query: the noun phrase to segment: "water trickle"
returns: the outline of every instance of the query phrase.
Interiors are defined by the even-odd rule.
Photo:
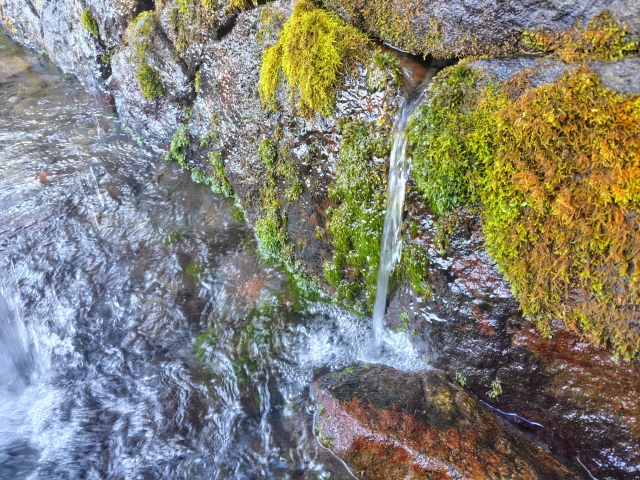
[[[400,238],[406,183],[410,169],[410,159],[407,154],[408,138],[407,126],[412,112],[422,99],[423,88],[419,86],[416,91],[406,99],[399,111],[392,133],[393,143],[390,159],[390,165],[388,183],[388,192],[386,213],[381,244],[381,252],[376,297],[373,316],[374,348],[377,355],[381,354],[385,312],[389,277],[396,264],[401,259],[402,242]]]

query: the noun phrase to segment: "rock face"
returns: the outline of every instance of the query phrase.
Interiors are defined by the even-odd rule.
[[[640,6],[632,0],[606,1],[588,1],[566,2],[555,0],[540,2],[525,0],[501,0],[493,2],[471,2],[440,0],[397,0],[324,0],[323,4],[346,20],[373,34],[385,42],[419,55],[432,55],[443,58],[459,57],[473,55],[496,55],[517,53],[520,47],[519,34],[524,30],[535,30],[539,29],[558,30],[568,29],[581,19],[586,22],[605,10],[610,10],[634,31],[640,31]]]
[[[385,366],[351,368],[330,374],[317,380],[312,387],[314,397],[318,404],[318,411],[315,425],[321,442],[345,460],[361,479],[437,479],[460,478],[486,479],[501,478],[532,479],[562,479],[579,478],[542,449],[529,443],[513,429],[492,417],[481,404],[457,385],[449,381],[442,372],[435,370],[412,373],[400,372]]]
[[[171,147],[183,167],[192,169],[194,177],[216,173],[218,181],[226,181],[245,210],[248,222],[255,226],[270,215],[280,249],[287,249],[289,264],[315,279],[330,295],[336,291],[325,280],[323,265],[334,257],[334,245],[327,230],[328,210],[337,208],[329,194],[341,165],[342,123],[358,121],[387,141],[402,95],[446,64],[425,63],[393,51],[404,77],[402,86],[389,77],[374,89],[368,80],[375,66],[362,61],[351,66],[337,90],[333,114],[301,116],[287,88],[277,90],[278,110],[263,109],[258,89],[263,52],[276,42],[282,26],[291,13],[291,2],[279,1],[245,12],[230,10],[224,2],[93,0],[81,4],[72,0],[54,1],[0,0],[0,22],[15,39],[46,53],[64,70],[78,76],[88,87],[112,99],[124,124],[145,140],[165,151]],[[463,212],[444,252],[438,247],[438,219],[414,190],[407,197],[407,218],[419,226],[420,233],[408,240],[430,259],[428,278],[435,293],[425,300],[405,283],[393,289],[389,303],[389,326],[412,329],[416,348],[451,377],[461,374],[471,392],[531,438],[548,446],[552,454],[576,472],[581,462],[595,478],[630,479],[640,476],[640,367],[638,361],[615,363],[609,350],[583,342],[578,335],[555,323],[553,339],[543,339],[523,317],[513,296],[484,249],[479,217]],[[477,420],[477,439],[496,434],[505,443],[486,446],[522,478],[572,478],[539,449],[528,445],[481,408],[478,401],[437,373],[409,374],[373,369],[330,379],[346,397],[325,396],[325,411],[343,415],[344,421],[375,439],[340,444],[354,465],[394,465],[401,459],[405,475],[449,475],[453,472],[480,472],[489,478],[500,473],[473,453],[450,461],[444,449],[429,461],[407,450],[379,448],[375,442],[395,445],[397,440],[384,422],[391,420],[421,427],[430,441],[444,438],[438,426],[442,420],[456,432]],[[416,54],[445,57],[519,52],[518,29],[569,29],[581,17],[587,21],[608,8],[633,31],[640,31],[640,4],[627,0],[611,2],[461,2],[325,0],[322,5],[383,41]],[[471,61],[483,74],[482,81],[504,82],[524,71],[531,87],[547,84],[578,65],[540,56],[522,55]],[[622,93],[640,93],[640,58],[632,57],[615,62],[587,61],[606,86]],[[138,71],[144,65],[157,71],[163,94],[145,97]],[[451,402],[433,407],[435,412],[451,411],[451,417],[431,418],[409,408],[433,400],[441,390]],[[95,20],[99,33],[96,37],[81,24],[86,8]],[[382,372],[390,398],[378,399],[380,386],[371,375]],[[499,380],[503,394],[491,399],[486,395]],[[355,400],[347,380],[364,389]],[[346,280],[352,282],[361,266],[347,269]],[[383,173],[389,158],[374,158]],[[371,43],[361,48],[371,54],[377,47]],[[412,399],[403,404],[401,396],[410,391]],[[370,404],[384,404],[383,410],[371,409]],[[472,443],[461,443],[454,448],[471,448]]]

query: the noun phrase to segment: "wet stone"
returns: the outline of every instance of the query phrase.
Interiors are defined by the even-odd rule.
[[[491,415],[479,401],[458,385],[450,381],[442,371],[431,370],[414,373],[400,372],[386,365],[350,367],[321,377],[312,384],[312,393],[317,404],[315,427],[319,440],[347,463],[360,479],[440,479],[461,478],[484,479],[506,478],[523,479],[568,479],[581,478],[550,455],[541,447],[526,440],[512,427]]]

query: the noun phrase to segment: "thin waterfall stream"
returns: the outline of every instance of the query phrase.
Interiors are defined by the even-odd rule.
[[[407,128],[413,110],[422,102],[424,88],[424,83],[416,88],[406,99],[399,111],[392,132],[393,143],[390,158],[387,205],[381,245],[381,252],[378,276],[376,297],[373,316],[373,326],[374,348],[377,355],[381,354],[389,277],[397,263],[401,259],[402,243],[400,236],[402,222],[406,183],[410,170],[410,159],[407,154],[408,140]]]

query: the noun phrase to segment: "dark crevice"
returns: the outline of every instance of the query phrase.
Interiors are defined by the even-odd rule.
[[[237,21],[238,13],[232,13],[234,14],[227,15],[222,21],[216,33],[216,39],[221,40],[231,32],[235,26]]]
[[[145,11],[150,11],[155,10],[155,1],[153,0],[138,0],[136,7],[136,13],[138,14]]]

